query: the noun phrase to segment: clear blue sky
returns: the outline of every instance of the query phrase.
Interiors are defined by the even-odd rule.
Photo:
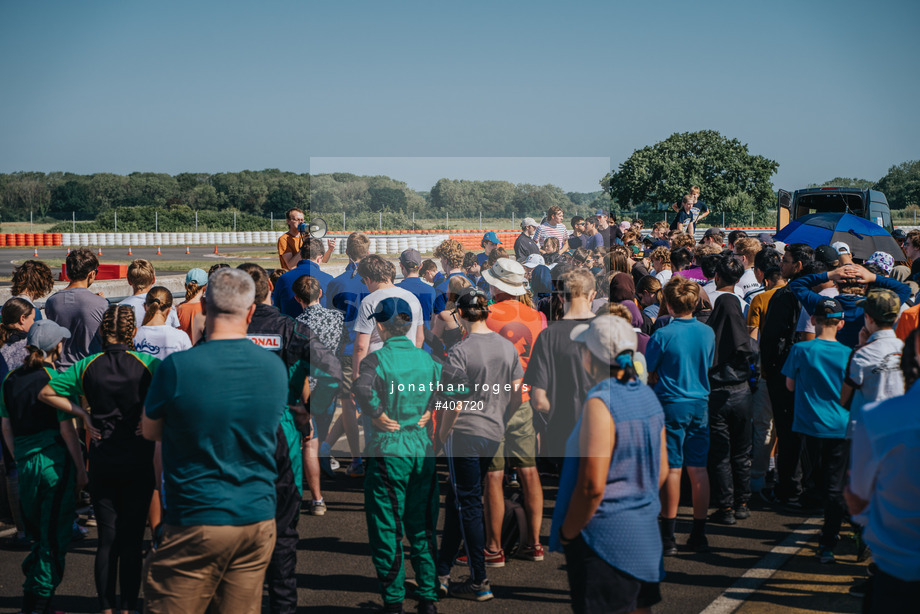
[[[714,129],[781,163],[775,186],[794,188],[840,176],[879,179],[891,165],[920,157],[920,85],[915,64],[920,56],[920,3],[915,1],[846,2],[525,2],[325,2],[3,2],[0,9],[0,172],[23,170],[91,172],[211,172],[274,168],[298,172],[310,171],[310,159],[349,158],[605,158],[615,167],[637,149],[677,132]],[[575,172],[551,176],[537,163],[525,182],[556,183],[567,190],[595,191],[598,178]]]

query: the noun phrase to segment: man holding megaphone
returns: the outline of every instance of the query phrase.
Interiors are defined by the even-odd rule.
[[[288,226],[288,231],[279,237],[277,245],[281,268],[286,271],[293,269],[301,260],[300,252],[303,245],[304,235],[308,234],[315,238],[320,239],[325,236],[326,225],[323,220],[317,219],[309,224],[305,224],[305,214],[300,208],[292,208],[286,212],[286,222]],[[327,242],[327,249],[323,255],[322,262],[328,262],[335,247],[335,240],[330,238]]]

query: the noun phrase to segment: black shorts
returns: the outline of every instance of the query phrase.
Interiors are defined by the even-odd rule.
[[[596,613],[617,614],[630,612],[638,608],[649,608],[661,601],[660,586],[658,582],[647,582],[639,580],[612,566],[597,555],[580,535],[564,547],[573,611],[577,614],[589,614]]]

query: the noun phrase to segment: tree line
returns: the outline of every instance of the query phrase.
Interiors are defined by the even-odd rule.
[[[780,164],[748,151],[747,145],[711,130],[688,133],[677,133],[660,142],[638,150],[599,181],[599,191],[587,193],[566,192],[554,185],[515,184],[507,181],[477,181],[442,178],[428,191],[414,191],[403,181],[385,176],[361,176],[349,173],[301,174],[273,169],[227,173],[181,173],[176,175],[137,172],[126,175],[23,172],[0,174],[0,209],[3,221],[29,221],[31,213],[38,219],[94,220],[100,231],[113,231],[116,211],[120,230],[149,230],[144,226],[160,210],[163,223],[169,224],[169,215],[184,224],[198,212],[200,226],[202,213],[237,212],[237,228],[242,218],[248,227],[263,226],[259,219],[279,216],[294,206],[325,217],[333,230],[341,230],[341,213],[346,211],[348,228],[375,228],[383,218],[385,228],[410,227],[412,218],[457,218],[538,215],[557,204],[568,214],[575,209],[582,213],[605,207],[655,220],[695,184],[702,188],[702,200],[732,223],[749,220],[772,224],[770,211],[777,204],[771,180]],[[879,189],[885,193],[893,210],[920,205],[920,161],[908,161],[892,167],[879,181],[839,177],[823,184]],[[226,229],[227,215],[207,216],[206,226]]]

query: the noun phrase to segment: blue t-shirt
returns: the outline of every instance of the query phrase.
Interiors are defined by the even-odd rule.
[[[435,314],[437,314],[444,310],[447,302],[447,293],[449,289],[449,283],[450,279],[456,276],[463,276],[469,281],[471,286],[475,285],[471,279],[463,273],[457,272],[449,275],[438,284],[435,286],[436,296],[433,309]]]
[[[395,285],[412,293],[418,299],[421,306],[425,325],[430,328],[432,312],[436,294],[435,289],[420,278],[418,277],[408,277]]]
[[[332,279],[327,286],[328,294],[328,305],[344,313],[344,328],[348,335],[343,347],[343,356],[352,357],[356,334],[354,328],[358,315],[361,302],[370,293],[365,284],[357,274],[357,265],[352,261],[346,268],[344,273]]]
[[[333,279],[333,275],[323,272],[315,262],[308,260],[301,260],[295,268],[285,273],[276,281],[272,299],[273,305],[286,315],[297,318],[304,310],[296,300],[293,290],[294,283],[302,276],[308,275],[314,277],[320,284],[323,294],[320,300],[320,305],[327,307],[327,290],[329,282]]]
[[[850,412],[840,405],[839,400],[851,349],[839,342],[819,339],[794,344],[782,370],[783,375],[795,381],[794,419],[792,431],[821,438],[842,438],[846,436]]]
[[[162,455],[165,484],[165,523],[178,526],[207,525],[241,526],[274,518],[276,505],[275,484],[277,469],[275,458],[276,436],[287,399],[288,379],[283,362],[248,339],[211,340],[191,349],[169,355],[156,370],[145,401],[146,416],[154,420],[163,419]]]
[[[712,328],[692,318],[672,318],[667,325],[655,331],[649,339],[645,353],[649,373],[657,372],[659,380],[653,389],[662,403],[669,403],[694,400],[701,401],[708,401],[710,390],[708,372],[713,362],[714,356],[715,336]]]
[[[599,232],[592,236],[583,235],[581,238],[582,243],[582,247],[587,248],[585,249],[593,250],[599,247],[604,247],[604,239],[603,234]]]
[[[616,437],[602,502],[581,534],[587,544],[610,565],[646,582],[659,582],[662,576],[662,547],[657,520],[660,509],[658,484],[661,456],[661,434],[665,419],[662,407],[649,387],[638,382],[621,383],[611,378],[600,383],[589,391],[587,399],[598,398],[607,406],[616,427]],[[550,536],[550,549],[556,551],[561,550],[558,535],[566,515],[577,480],[581,453],[579,446],[581,423],[580,418],[566,444],[566,457],[564,462]]]

